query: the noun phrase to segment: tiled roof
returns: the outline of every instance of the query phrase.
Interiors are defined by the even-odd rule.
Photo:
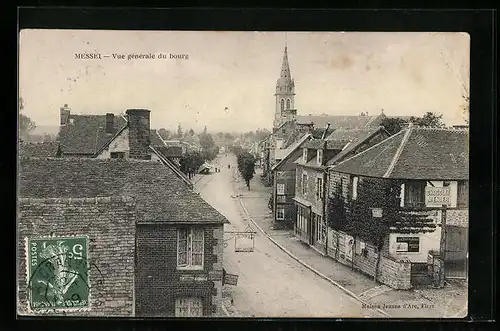
[[[326,144],[326,149],[331,150],[340,150],[350,141],[346,140],[326,140],[327,146]],[[303,146],[309,149],[319,149],[324,147],[324,144],[325,140],[318,139],[314,139],[309,141]]]
[[[106,115],[76,115],[72,114],[69,115],[68,124],[60,127],[58,139],[60,143],[61,151],[66,154],[94,154],[113,138],[117,132],[123,128],[127,123],[125,119],[121,116],[114,116],[114,121],[113,130],[109,133],[106,132]]]
[[[379,126],[382,119],[384,115],[380,115],[368,116],[364,115],[354,116],[341,116],[319,115],[310,115],[306,116],[297,116],[297,123],[300,124],[314,123],[314,127],[318,129],[321,128],[326,128],[328,122],[330,125],[330,129],[347,128],[361,128],[368,127]]]
[[[333,171],[341,172],[365,176],[405,179],[438,180],[467,180],[469,171],[468,160],[468,130],[457,130],[430,128],[421,128],[412,126],[399,132],[376,145],[332,167]]]
[[[349,140],[343,140],[339,143],[344,145],[341,149],[341,152],[336,155],[331,159],[327,161],[327,165],[331,165],[336,163],[342,160],[349,153],[354,149],[364,142],[365,140],[374,135],[378,132],[385,133],[388,137],[390,134],[382,127],[375,129],[357,129],[345,130],[341,129],[337,130],[336,135],[332,135],[327,139],[333,138],[337,138],[344,139],[349,138]]]
[[[182,150],[182,146],[158,146],[160,147],[155,147],[161,154],[167,157],[180,157],[183,155]]]
[[[137,205],[138,222],[158,223],[228,223],[227,219],[205,201],[174,173],[172,169],[158,162],[134,160],[112,159],[102,160],[91,158],[20,158],[19,185],[21,198],[67,198],[117,196],[130,196],[136,199]]]
[[[155,147],[165,146],[165,144],[162,138],[161,138],[156,130],[150,130],[150,144]]]
[[[19,142],[19,157],[53,157],[57,156],[59,148],[59,142]]]

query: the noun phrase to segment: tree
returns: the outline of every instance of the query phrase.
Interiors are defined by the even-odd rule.
[[[386,117],[382,120],[381,125],[392,135],[398,132],[410,122],[417,126],[426,127],[432,127],[441,128],[445,126],[442,120],[442,114],[438,115],[432,112],[426,112],[423,116],[419,117],[411,116],[408,121],[401,118],[395,117]]]
[[[183,134],[183,131],[180,123],[179,122],[177,129],[177,138],[182,138]]]
[[[248,190],[250,190],[250,181],[253,177],[255,173],[255,163],[256,161],[254,155],[248,152],[239,153],[237,157],[238,169],[241,175],[245,181]]]
[[[469,97],[464,95],[463,97],[464,99],[464,103],[460,106],[461,112],[462,110],[462,115],[465,122],[465,123],[469,124],[469,118],[470,114],[469,109]]]
[[[166,140],[170,139],[172,133],[170,131],[163,128],[162,128],[160,129],[159,129],[158,133],[162,139]]]
[[[331,223],[332,228],[351,234],[354,238],[359,238],[374,245],[377,250],[377,259],[374,278],[377,280],[380,259],[382,250],[385,242],[390,233],[422,233],[434,231],[436,226],[432,219],[428,218],[425,214],[400,206],[400,202],[401,182],[396,180],[369,178],[360,178],[358,183],[357,192],[357,198],[346,203],[342,202],[343,198],[341,194],[333,195],[331,199],[333,206],[329,207],[329,219],[338,221]],[[373,216],[372,212],[374,208],[380,208],[382,211],[382,217],[378,218]],[[345,217],[340,210],[343,206],[345,209]]]
[[[189,136],[193,137],[195,134],[194,130],[191,128],[189,131]]]
[[[24,109],[24,101],[21,96],[19,100],[19,138],[23,140],[28,140],[31,133],[35,128],[36,126],[35,122],[32,119],[25,115],[21,113]]]
[[[409,121],[416,125],[426,127],[432,127],[441,128],[445,126],[443,122],[442,121],[442,114],[438,115],[431,112],[427,112],[421,117],[414,117],[412,116]]]
[[[204,163],[204,159],[202,155],[198,152],[188,152],[181,157],[180,162],[180,170],[190,178],[196,173],[200,166]]]

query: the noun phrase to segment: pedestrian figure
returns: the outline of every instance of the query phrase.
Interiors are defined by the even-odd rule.
[[[230,165],[228,165],[228,169],[230,169]]]

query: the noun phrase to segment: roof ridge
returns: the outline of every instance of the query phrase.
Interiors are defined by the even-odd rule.
[[[393,139],[395,137],[400,135],[403,131],[402,130],[392,135],[378,143],[370,147],[359,153],[352,156],[351,157],[344,160],[337,164],[328,167],[333,168],[342,164],[352,159],[369,151],[375,148],[389,140]]]
[[[398,148],[387,170],[383,176],[381,177],[386,178],[388,178],[394,169],[395,166],[401,155],[403,150],[406,145],[413,130],[413,126],[410,126],[405,132],[399,147]]]

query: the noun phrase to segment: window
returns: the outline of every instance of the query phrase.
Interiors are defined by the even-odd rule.
[[[323,151],[322,149],[318,149],[317,152],[317,161],[318,165],[320,165],[321,167],[323,160]]]
[[[306,163],[307,163],[307,148],[303,148],[303,162]]]
[[[303,173],[302,176],[302,193],[303,195],[307,194],[307,182],[308,176],[307,178],[307,173]]]
[[[466,181],[459,181],[457,185],[457,207],[460,208],[468,208],[468,182]]]
[[[316,199],[319,200],[323,199],[323,178],[318,177],[316,180]]]
[[[203,269],[203,263],[204,237],[203,228],[187,228],[183,229],[178,229],[178,253],[177,264],[178,268],[183,269]]]
[[[404,191],[405,207],[421,208],[421,207],[425,206],[425,191],[426,181],[414,181],[412,182],[407,182]]]
[[[326,228],[323,222],[322,216],[315,214],[313,214],[313,218],[316,223],[316,229],[315,238],[317,242],[321,243],[325,243],[325,239]]]
[[[276,197],[277,199],[276,198],[277,203],[285,203],[286,201],[286,197],[284,195],[281,195]]]
[[[308,232],[307,231],[307,225],[306,212],[305,208],[301,207],[302,206],[297,206],[297,225],[295,230],[296,230],[297,235]]]
[[[111,158],[116,159],[124,159],[125,155],[125,152],[111,152],[110,155]]]
[[[277,184],[277,194],[280,195],[284,195],[285,193],[285,184],[283,183],[279,183],[281,184]]]
[[[177,298],[175,304],[175,317],[203,317],[203,307],[201,298]]]
[[[357,199],[358,180],[358,178],[357,176],[353,176],[352,178],[351,176],[351,191],[352,189],[351,196],[354,201],[355,200]]]
[[[278,208],[277,211],[276,219],[279,220],[284,220],[285,216],[285,212],[283,208]]]
[[[281,110],[284,110],[285,103],[284,99],[281,99],[280,104]]]
[[[290,99],[287,99],[286,104],[286,109],[290,109],[291,105]]]

